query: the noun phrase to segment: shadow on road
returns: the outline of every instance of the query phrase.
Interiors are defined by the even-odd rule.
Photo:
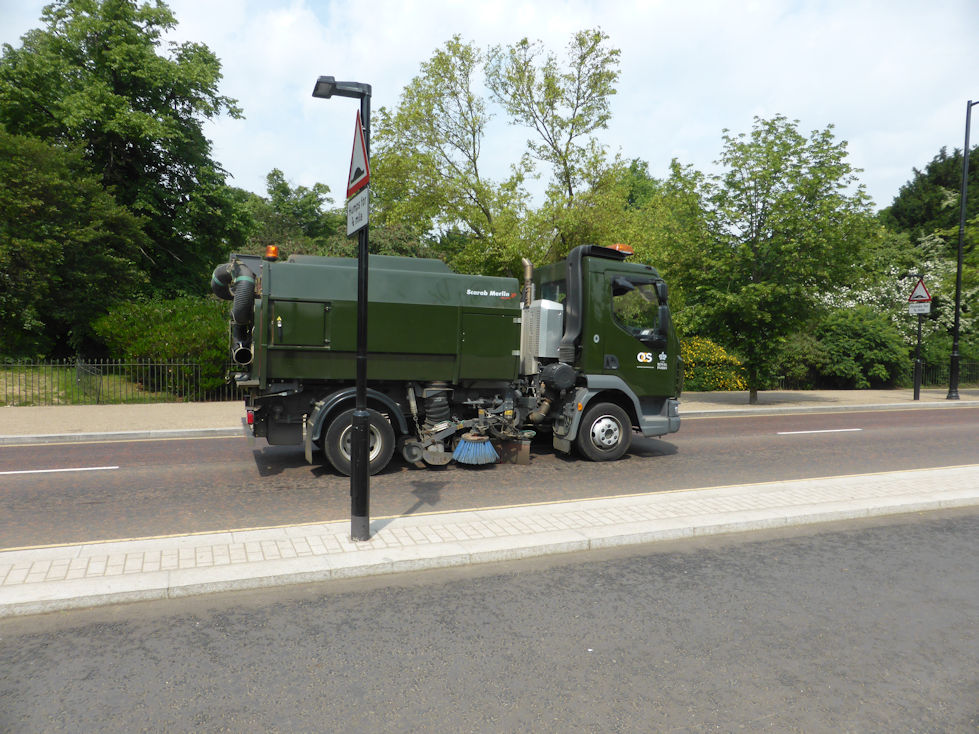
[[[252,453],[260,477],[268,477],[280,474],[285,470],[309,466],[306,461],[303,448],[295,446],[267,446],[260,448],[253,449]],[[324,467],[315,465],[312,467],[323,474]]]
[[[410,493],[416,497],[416,502],[402,513],[401,516],[410,516],[426,508],[432,509],[441,501],[441,491],[450,483],[446,481],[416,480],[409,483],[414,487]],[[395,518],[387,518],[372,523],[372,531],[377,532],[387,526]]]
[[[650,457],[674,455],[678,453],[678,449],[675,444],[659,439],[653,439],[636,436],[633,440],[629,453],[634,456],[639,457]]]

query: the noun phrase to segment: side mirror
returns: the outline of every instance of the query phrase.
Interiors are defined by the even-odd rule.
[[[655,343],[658,348],[665,348],[668,342],[668,338],[671,328],[671,313],[668,305],[664,302],[659,307],[659,315],[658,313],[659,323],[655,337]],[[663,285],[665,290],[665,283]]]

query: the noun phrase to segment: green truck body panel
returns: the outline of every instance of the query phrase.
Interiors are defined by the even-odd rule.
[[[368,380],[442,380],[456,382],[471,380],[511,380],[516,377],[520,340],[519,286],[515,279],[454,274],[441,261],[387,256],[371,256],[369,266],[368,345]],[[309,256],[293,257],[283,262],[263,262],[261,268],[261,298],[256,300],[255,317],[259,378],[263,386],[271,380],[352,380],[355,375],[357,287],[356,260]]]

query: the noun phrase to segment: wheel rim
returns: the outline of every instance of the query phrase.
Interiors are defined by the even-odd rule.
[[[622,428],[619,422],[609,415],[603,415],[594,422],[591,427],[590,432],[591,439],[594,446],[601,450],[606,451],[613,449],[620,443],[622,435]]]
[[[380,453],[382,442],[380,434],[377,428],[373,425],[369,425],[368,440],[368,462],[373,461]],[[352,461],[351,448],[351,441],[353,426],[351,425],[345,428],[340,437],[339,444],[340,452],[346,460]]]

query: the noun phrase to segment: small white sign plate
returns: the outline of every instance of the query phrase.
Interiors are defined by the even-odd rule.
[[[349,200],[347,204],[347,231],[348,237],[364,227],[368,225],[369,217],[369,197],[370,187],[366,186]]]
[[[913,315],[918,314],[929,314],[931,309],[931,301],[925,302],[909,302],[909,314]]]

